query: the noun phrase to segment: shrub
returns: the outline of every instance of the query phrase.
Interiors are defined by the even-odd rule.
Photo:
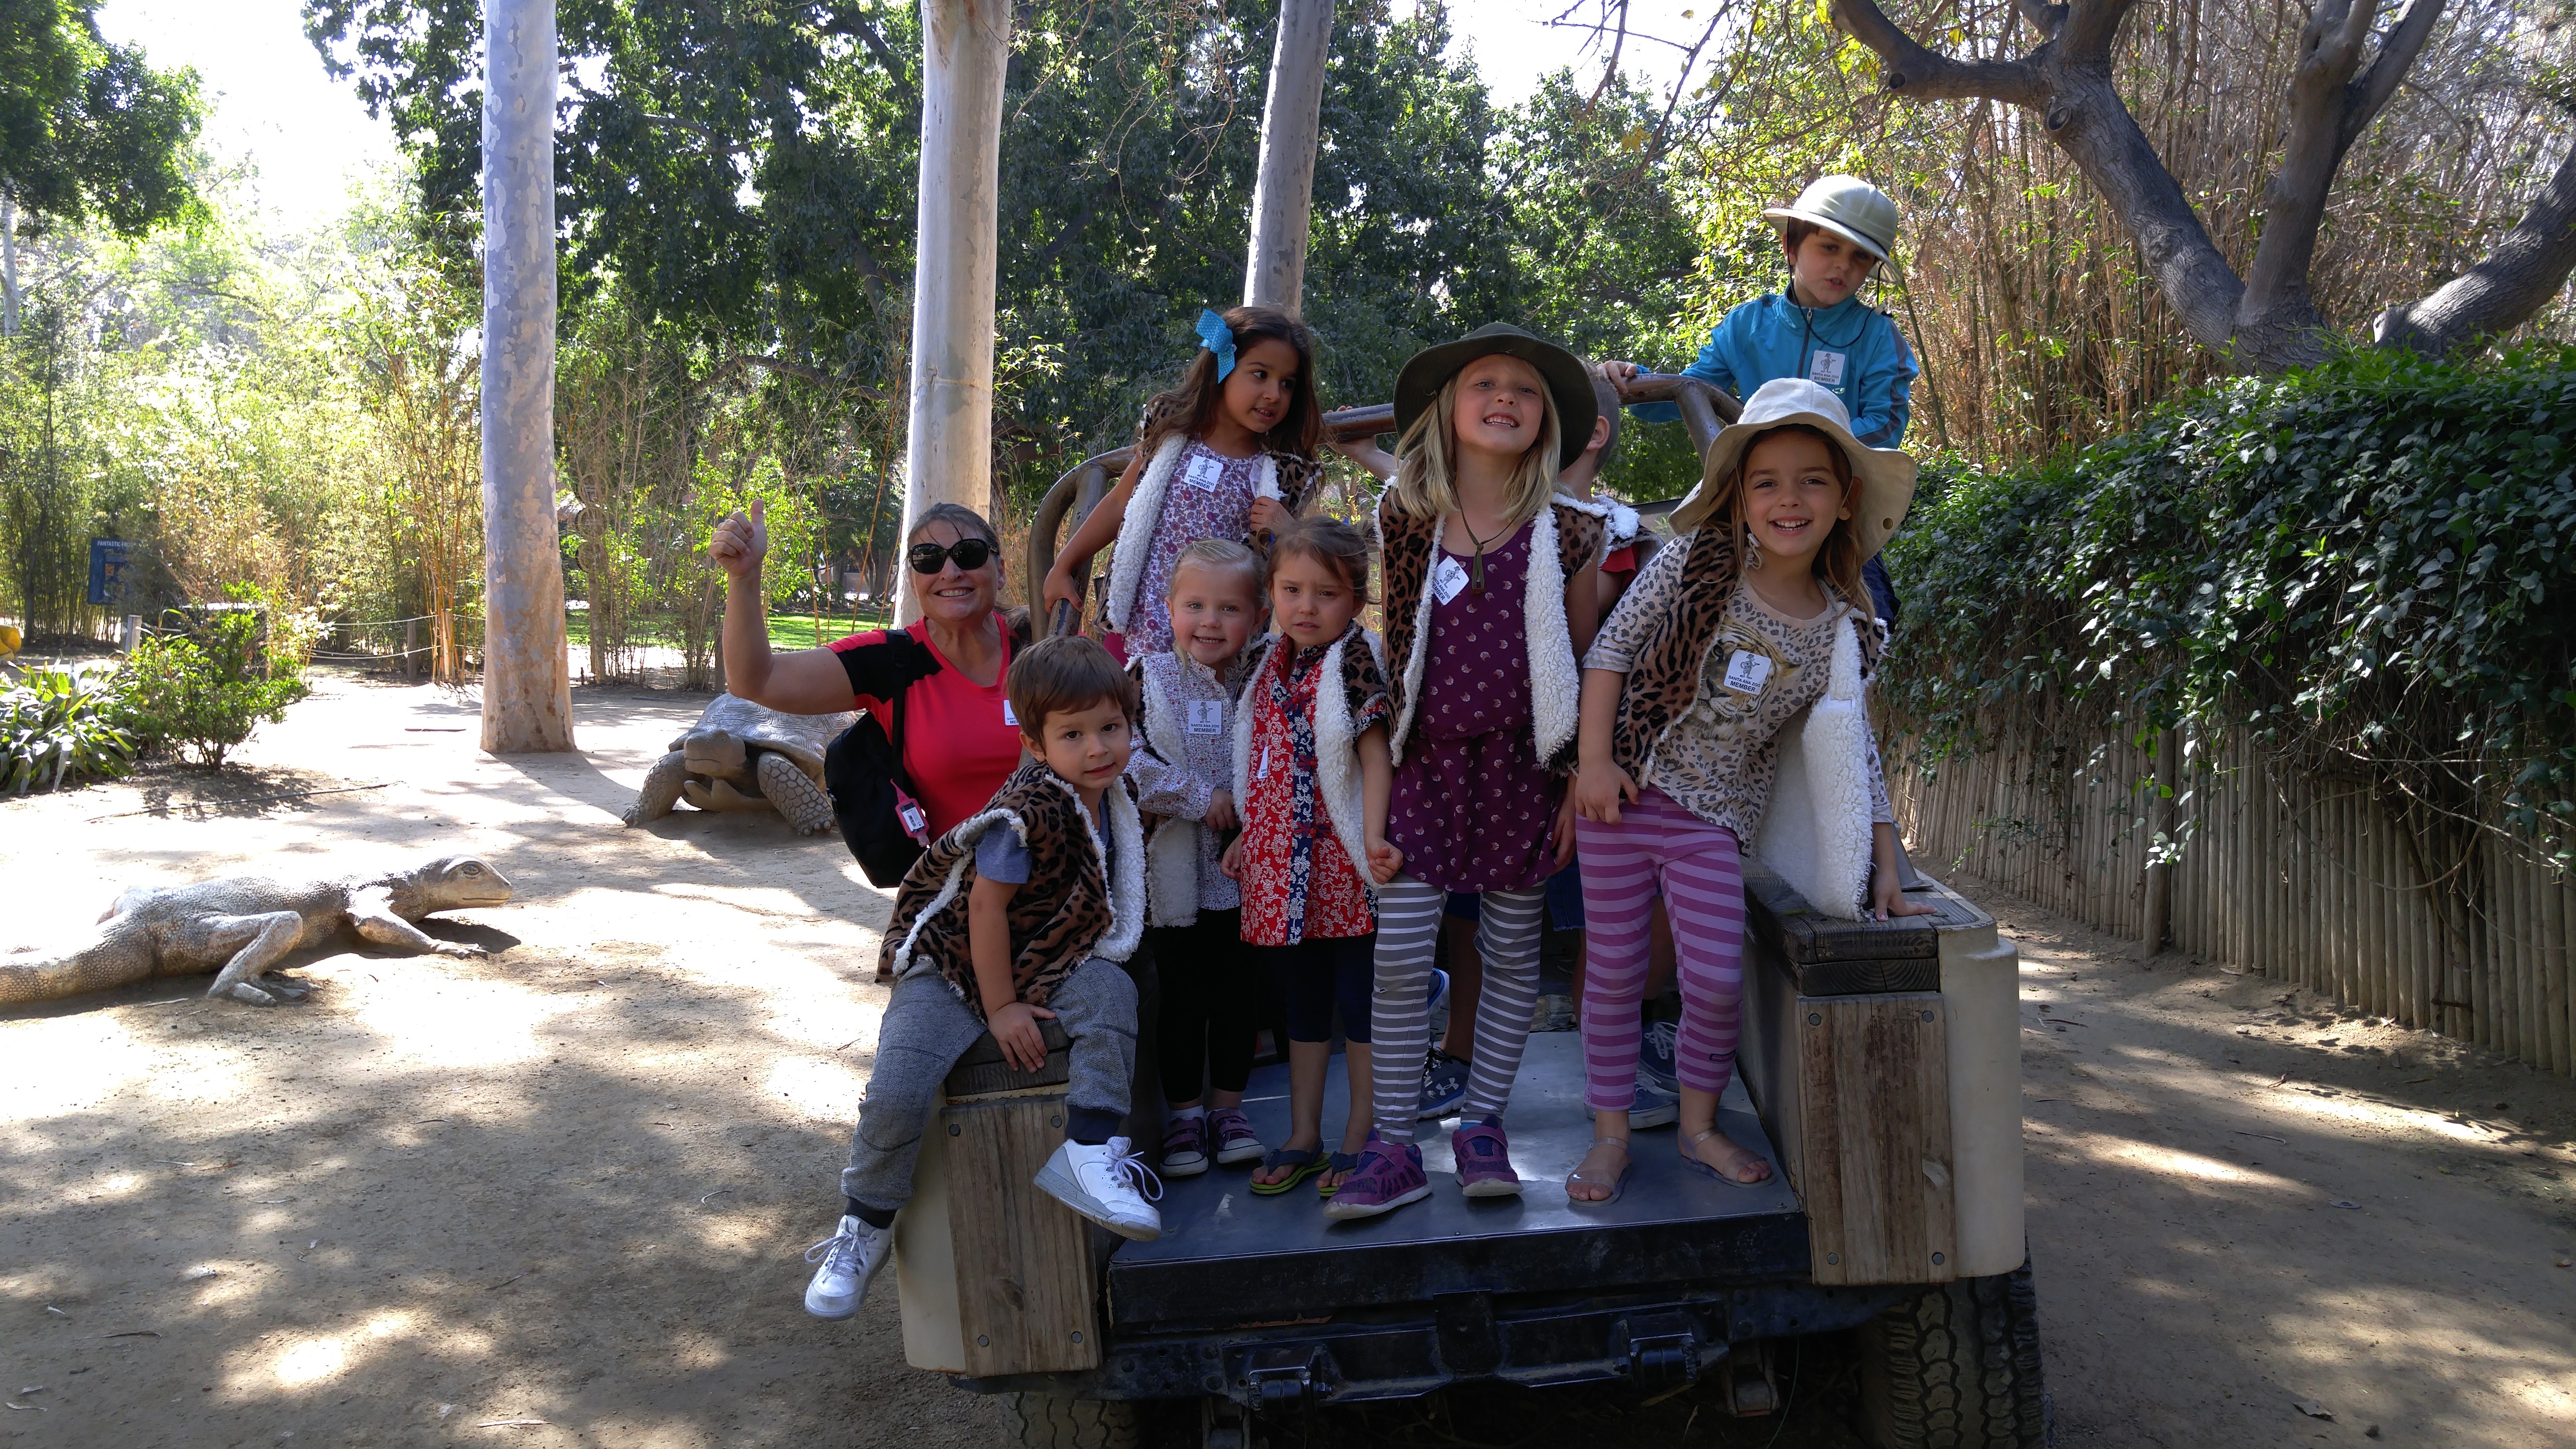
[[[2290,376],[2225,381],[2162,409],[2137,431],[2023,470],[1929,469],[1913,516],[1888,553],[1906,605],[1889,701],[1934,753],[1973,745],[1998,704],[2068,745],[2107,727],[2141,740],[2183,721],[2248,731],[2267,748],[2318,771],[2368,780],[2383,800],[2439,831],[2492,823],[2565,842],[2576,818],[2576,394],[2576,351],[2547,348],[2476,366],[2371,351]]]
[[[166,748],[197,763],[220,770],[229,749],[245,741],[260,722],[281,720],[287,706],[307,696],[309,688],[288,668],[271,678],[272,660],[262,659],[258,616],[245,612],[215,614],[195,636],[160,635],[142,643],[120,673],[133,735],[142,749]]]
[[[136,748],[121,722],[124,700],[114,683],[78,671],[32,671],[19,686],[0,694],[0,793],[23,795],[34,789],[49,791],[124,774],[130,769]]]

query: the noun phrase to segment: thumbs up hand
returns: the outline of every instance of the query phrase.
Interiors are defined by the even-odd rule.
[[[712,534],[708,548],[711,559],[731,577],[738,580],[756,579],[760,573],[768,545],[764,502],[756,497],[750,504],[748,516],[738,511],[719,522]]]

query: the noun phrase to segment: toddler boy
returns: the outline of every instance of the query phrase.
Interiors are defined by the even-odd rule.
[[[1099,643],[1070,635],[1041,641],[1017,653],[1007,673],[1006,694],[1029,756],[980,811],[937,841],[907,873],[884,935],[883,962],[897,978],[841,1186],[848,1202],[837,1232],[807,1252],[819,1266],[805,1294],[807,1312],[829,1320],[851,1317],[887,1257],[893,1217],[910,1198],[921,1139],[941,1103],[944,1080],[959,1059],[988,1029],[1011,1066],[1027,1072],[1043,1066],[1047,1049],[1038,1022],[1052,1018],[1070,1038],[1067,1135],[1034,1183],[1084,1217],[1133,1240],[1159,1236],[1159,1215],[1137,1189],[1145,1171],[1115,1130],[1127,1113],[1137,1034],[1138,993],[1122,965],[1139,945],[1145,917],[1145,849],[1132,787],[1125,778],[1136,699],[1132,684]]]

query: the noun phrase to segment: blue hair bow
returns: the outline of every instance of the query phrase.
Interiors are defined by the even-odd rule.
[[[1195,327],[1204,349],[1215,354],[1217,360],[1216,379],[1223,382],[1237,362],[1233,333],[1223,317],[1212,310],[1203,308]]]

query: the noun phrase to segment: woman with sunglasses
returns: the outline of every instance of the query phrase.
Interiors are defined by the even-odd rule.
[[[1020,731],[1008,705],[1003,683],[1013,651],[1030,637],[1024,611],[997,609],[1004,569],[996,533],[984,517],[961,505],[943,502],[925,511],[910,531],[905,558],[923,617],[904,630],[867,631],[815,649],[773,654],[768,642],[761,572],[768,541],[762,506],[756,499],[748,516],[738,512],[716,526],[708,552],[728,576],[723,642],[728,689],[736,696],[785,713],[819,714],[858,709],[880,714],[891,734],[893,701],[904,700],[903,765],[926,816],[926,836],[934,840],[980,809],[1019,764]]]

